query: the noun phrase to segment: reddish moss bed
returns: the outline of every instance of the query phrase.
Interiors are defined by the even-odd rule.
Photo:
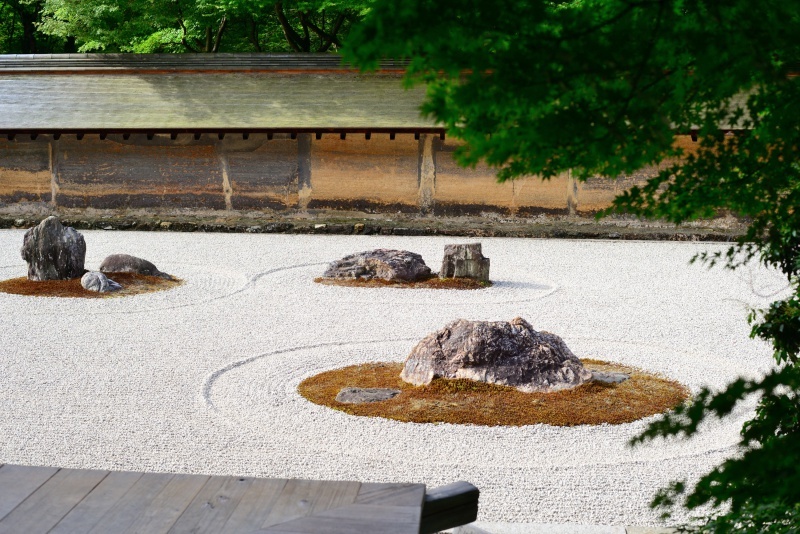
[[[169,289],[180,285],[184,282],[179,279],[170,280],[154,276],[149,276],[132,273],[108,273],[109,278],[121,284],[123,289],[113,292],[102,293],[86,290],[81,286],[80,278],[65,280],[33,281],[23,277],[0,281],[0,292],[29,296],[57,297],[98,298],[111,298],[159,291]]]
[[[427,279],[410,282],[393,281],[389,281],[381,279],[351,279],[329,278],[320,277],[314,279],[315,282],[327,285],[333,285],[349,287],[385,287],[408,288],[437,289],[461,289],[465,290],[480,289],[490,287],[493,283],[466,278],[446,278],[432,277]]]
[[[435,379],[427,386],[414,386],[400,380],[403,363],[371,363],[351,366],[322,373],[306,379],[298,387],[299,393],[312,402],[354,415],[380,417],[406,422],[470,424],[489,426],[517,426],[539,424],[566,426],[628,423],[651,415],[668,411],[689,398],[689,390],[679,383],[623,365],[588,359],[582,362],[591,370],[629,373],[631,378],[620,384],[609,385],[597,383],[590,383],[568,390],[549,393],[523,393],[511,387],[493,385],[462,379],[455,380]],[[334,399],[343,387],[400,389],[402,393],[389,400],[363,404],[342,404]]]

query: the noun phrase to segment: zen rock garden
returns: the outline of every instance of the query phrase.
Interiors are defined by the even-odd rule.
[[[311,401],[358,415],[379,416],[411,421],[512,425],[544,423],[562,425],[627,422],[669,409],[685,399],[689,392],[681,385],[620,364],[579,359],[557,334],[536,330],[528,322],[518,316],[510,321],[473,321],[459,318],[420,340],[402,363],[376,363],[333,370],[306,379],[299,387],[300,393]],[[81,295],[56,293],[59,297],[123,293],[130,284],[148,285],[144,292],[159,284],[180,283],[147,260],[126,254],[107,255],[95,272],[85,270],[86,241],[74,228],[64,226],[56,217],[49,217],[25,233],[21,253],[28,265],[28,278],[0,282],[0,290],[22,294],[49,294],[38,289],[50,283],[80,281]],[[425,262],[420,254],[405,250],[377,249],[346,256],[331,263],[319,281],[344,285],[375,283],[411,287],[470,289],[488,286],[490,259],[483,256],[480,243],[446,245],[438,276]],[[7,283],[28,285],[26,292],[8,290]]]
[[[637,384],[616,399],[596,398],[594,402],[606,404],[617,402],[614,414],[602,410],[587,419],[581,415],[573,421],[560,419],[563,414],[575,412],[582,404],[573,400],[557,410],[558,417],[546,416],[541,421],[535,417],[529,423],[574,424],[581,422],[621,422],[648,415],[670,408],[685,398],[686,391],[679,385],[621,365],[587,360],[592,369],[579,359],[557,334],[536,330],[524,319],[518,317],[510,321],[474,321],[458,319],[422,339],[410,352],[401,368],[393,364],[373,364],[378,367],[355,366],[318,375],[301,384],[300,391],[312,401],[363,415],[378,415],[422,422],[433,420],[479,423],[507,418],[502,404],[497,407],[499,412],[473,419],[470,413],[456,417],[440,408],[486,402],[482,395],[496,395],[526,405],[529,411],[522,419],[512,419],[509,424],[526,424],[526,417],[537,410],[536,404],[557,398],[558,393],[572,392],[582,398],[612,394],[606,390],[620,387],[635,374]],[[446,245],[438,278],[419,254],[405,250],[377,249],[349,255],[330,263],[319,282],[344,285],[365,284],[378,281],[405,287],[432,287],[418,285],[433,280],[466,280],[489,283],[490,259],[483,256],[481,243]],[[631,411],[629,406],[619,405],[619,400],[627,396],[633,398],[654,385],[663,392],[654,403],[641,398],[631,402],[640,405]],[[445,400],[431,401],[444,389],[453,387],[465,391],[476,391],[477,397],[453,402],[451,396]],[[367,375],[381,374],[384,384],[357,385]],[[332,399],[330,395],[335,384],[343,382]],[[408,416],[409,410],[426,412]],[[377,407],[386,405],[385,412]],[[375,408],[357,408],[370,405]],[[390,407],[403,405],[403,409]]]
[[[144,259],[125,254],[114,254],[105,258],[97,271],[89,271],[85,269],[86,244],[83,235],[71,227],[65,226],[54,216],[49,216],[24,234],[21,256],[28,264],[27,281],[34,285],[44,282],[80,280],[80,284],[84,291],[99,293],[112,293],[125,289],[125,285],[109,277],[122,278],[136,286],[137,292],[146,291],[148,285],[153,287],[149,290],[160,289],[162,284],[149,282],[143,277],[151,277],[177,283],[178,281],[168,274],[160,271],[155,265]],[[12,286],[20,286],[21,282],[15,279],[4,283],[0,289],[20,294],[48,294],[48,289],[56,287],[56,295],[61,294],[56,286],[43,284],[41,293],[29,286],[21,291],[14,291],[20,287],[6,287],[10,281]]]
[[[424,284],[416,287],[466,288],[486,287],[490,283],[489,276],[490,259],[483,256],[480,243],[473,244],[458,244],[445,246],[441,270],[438,274],[438,285],[436,279],[436,275],[419,254],[404,250],[378,249],[352,254],[332,262],[318,282],[350,285],[354,282],[359,283],[380,282],[399,285]],[[478,285],[441,285],[442,281],[455,279],[473,281]]]

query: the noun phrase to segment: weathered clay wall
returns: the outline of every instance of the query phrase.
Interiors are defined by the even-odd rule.
[[[607,206],[616,194],[651,177],[659,169],[651,168],[614,179],[593,179],[579,183],[567,174],[544,182],[535,177],[497,184],[495,172],[482,164],[472,169],[459,168],[452,156],[458,142],[429,135],[398,134],[394,140],[388,134],[350,135],[343,139],[337,134],[327,134],[317,138],[314,134],[280,135],[253,134],[244,140],[241,135],[204,135],[196,141],[191,134],[171,136],[135,134],[126,139],[116,134],[101,140],[98,135],[87,135],[81,140],[70,134],[59,138],[17,136],[14,140],[0,139],[0,204],[36,204],[69,208],[178,208],[188,210],[226,210],[278,212],[326,209],[380,213],[419,213],[448,216],[492,212],[508,215],[529,216],[540,214],[591,214]],[[677,143],[691,150],[689,136],[676,139]]]
[[[0,202],[8,203],[23,202],[51,202],[52,198],[51,194],[50,147],[49,143],[23,142],[18,143],[8,142],[2,142],[0,150]]]
[[[363,136],[352,135],[343,140],[334,135],[311,141],[311,176],[308,208],[356,208],[373,210],[418,211],[419,174],[418,167],[420,141],[415,140],[413,135],[402,135],[391,141],[388,134],[373,134],[369,141]]]

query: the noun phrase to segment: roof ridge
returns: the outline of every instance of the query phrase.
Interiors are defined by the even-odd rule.
[[[279,71],[286,72],[341,71],[348,72],[359,71],[357,67],[344,62],[339,54],[300,54],[210,53],[206,54],[16,54],[0,55],[0,72],[74,72],[78,73],[86,71],[138,71],[142,70],[155,71]],[[408,60],[390,60],[383,60],[379,65],[378,72],[402,72],[408,64]]]

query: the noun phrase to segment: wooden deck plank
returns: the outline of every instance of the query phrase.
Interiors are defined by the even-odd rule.
[[[184,512],[210,477],[205,475],[176,474],[167,485],[141,512],[140,516],[130,527],[127,531],[145,534],[167,532]]]
[[[90,532],[97,524],[130,490],[143,475],[142,473],[128,472],[110,472],[103,481],[99,484],[53,528],[49,534],[71,534],[79,532]]]
[[[390,506],[354,504],[329,509],[319,513],[269,527],[260,532],[272,534],[291,534],[325,532],[327,534],[348,534],[360,532],[368,532],[372,534],[418,534],[421,512],[419,507],[407,506]]]
[[[10,465],[3,465],[0,469],[0,520],[8,514],[57,472],[59,468],[51,467],[34,467]]]
[[[243,495],[247,492],[255,480],[251,478],[219,476],[215,476],[210,478],[172,527],[169,532],[174,533],[182,532],[203,533],[213,533],[222,532],[226,523],[240,503]]]
[[[149,473],[140,477],[123,497],[117,501],[89,532],[98,534],[126,532],[134,522],[138,520],[143,511],[152,501],[168,484],[175,475],[167,473],[159,474]]]
[[[0,534],[50,532],[57,534],[80,532],[108,533],[139,532],[151,534],[170,533],[262,532],[291,534],[324,532],[332,534],[363,532],[378,534],[418,534],[422,517],[425,486],[421,484],[363,484],[358,482],[270,479],[240,477],[97,471],[0,465],[0,510],[9,510],[0,520]]]
[[[0,521],[0,532],[19,533],[25,533],[46,532],[54,526],[96,486],[104,479],[109,471],[71,469],[61,469],[51,477],[26,499]]]
[[[396,506],[410,506],[421,507],[425,494],[424,486],[417,484],[404,484],[388,483],[384,484],[374,483],[363,483],[355,502],[361,504],[385,505]]]
[[[288,481],[284,479],[254,479],[224,526],[223,532],[250,532],[259,529],[270,513],[274,504],[277,500]]]
[[[354,503],[361,485],[359,482],[337,482],[313,480],[289,480],[272,508],[271,512],[261,527],[265,528],[303,517],[317,514],[330,509]]]

